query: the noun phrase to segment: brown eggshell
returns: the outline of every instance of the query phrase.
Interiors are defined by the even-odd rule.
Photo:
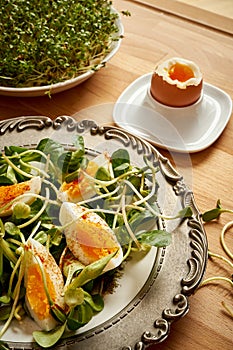
[[[194,85],[190,85],[183,89],[180,88],[175,85],[170,84],[164,80],[162,76],[159,76],[155,71],[152,76],[151,83],[150,91],[153,98],[159,102],[165,105],[172,107],[183,107],[188,106],[196,102],[200,98],[202,90],[203,80],[196,86]]]

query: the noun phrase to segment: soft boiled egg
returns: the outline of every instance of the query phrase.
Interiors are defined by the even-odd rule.
[[[24,198],[20,198],[18,202],[23,202],[29,204],[33,202],[35,198],[34,198],[33,194],[37,194],[40,193],[41,187],[41,178],[38,176],[34,176],[36,177],[33,177],[29,180],[23,182],[5,186],[0,186],[0,217],[11,215],[12,213],[13,205],[18,201],[16,201],[12,204],[10,204],[11,201],[15,199],[19,196],[25,194],[32,193],[32,195],[26,196]],[[10,205],[6,207],[7,208],[1,210],[1,207],[2,208],[8,204]]]
[[[102,153],[96,157],[92,160],[90,160],[85,170],[80,171],[79,175],[73,181],[69,182],[63,182],[59,190],[58,199],[63,202],[67,201],[75,203],[90,198],[96,194],[94,184],[85,174],[95,177],[95,175],[99,167],[107,167],[109,162],[109,158],[107,153]]]
[[[39,242],[33,239],[28,239],[25,249],[25,257],[26,261],[25,266],[25,274],[24,281],[26,292],[25,300],[27,308],[31,316],[40,327],[42,329],[48,331],[54,328],[57,324],[57,322],[50,312],[50,304],[46,294],[40,266],[37,259],[41,260],[40,261],[45,275],[48,292],[53,303],[57,305],[60,309],[64,309],[64,299],[63,295],[64,289],[64,280],[61,271],[53,257],[46,247]]]
[[[104,269],[104,272],[115,268],[121,264],[123,257],[123,253],[120,244],[119,244],[113,231],[103,219],[95,212],[87,212],[86,208],[74,203],[64,202],[61,207],[60,212],[60,221],[62,225],[65,225],[64,233],[66,238],[67,246],[76,258],[85,265],[92,263],[112,253],[117,252]]]
[[[153,73],[151,81],[150,92],[153,98],[157,101],[165,105],[173,107],[184,107],[190,105],[194,103],[200,98],[202,90],[203,79],[202,74],[197,64],[187,59],[179,58],[174,57],[163,62],[156,67]]]

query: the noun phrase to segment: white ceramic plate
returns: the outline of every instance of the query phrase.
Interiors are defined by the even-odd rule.
[[[208,147],[217,140],[226,126],[230,118],[232,111],[232,101],[229,95],[222,90],[210,84],[204,83],[202,96],[199,101],[191,106],[180,108],[174,108],[165,106],[155,101],[150,94],[150,84],[152,73],[149,73],[138,78],[130,85],[125,90],[118,99],[113,110],[113,119],[117,125],[135,134],[160,147],[179,152],[195,152],[200,151]]]
[[[109,294],[104,300],[105,304],[104,310],[93,318],[89,324],[81,329],[75,334],[61,340],[56,348],[70,350],[100,350],[142,349],[147,345],[160,343],[169,335],[172,322],[186,315],[189,309],[189,297],[199,285],[205,271],[207,260],[207,239],[193,195],[185,183],[184,179],[158,151],[147,142],[115,127],[109,126],[98,126],[94,121],[88,120],[75,121],[72,117],[61,116],[52,121],[49,117],[23,117],[0,121],[0,151],[6,146],[17,145],[28,147],[35,147],[40,140],[48,137],[60,142],[67,147],[74,147],[73,143],[77,135],[83,135],[87,153],[90,157],[105,151],[111,153],[120,148],[126,148],[129,152],[132,163],[140,167],[144,166],[145,157],[158,168],[157,179],[159,185],[157,203],[162,213],[172,215],[182,208],[188,205],[192,208],[193,214],[191,218],[164,221],[159,219],[158,226],[173,233],[173,239],[171,244],[165,248],[152,249],[148,255],[138,260],[136,255],[127,265],[113,294]],[[32,331],[36,328],[31,319],[27,318],[20,322],[15,322],[3,337],[11,349],[38,349],[37,345],[32,342]]]
[[[36,87],[15,88],[9,87],[4,87],[0,86],[0,95],[20,97],[29,97],[42,96],[49,92],[51,94],[58,93],[69,89],[79,85],[94,75],[96,71],[100,69],[115,55],[119,48],[121,43],[121,38],[117,41],[113,41],[110,48],[110,51],[95,70],[89,70],[83,74],[71,79],[51,85],[47,85]],[[123,25],[119,16],[116,22],[117,27],[119,31],[118,30],[117,36],[123,35],[124,30]],[[117,12],[114,8],[112,12]]]

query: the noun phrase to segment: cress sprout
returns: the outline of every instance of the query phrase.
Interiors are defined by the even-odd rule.
[[[0,0],[0,7],[1,26],[0,35],[1,44],[0,49],[0,85],[14,88],[50,85],[73,78],[90,70],[95,70],[100,68],[103,58],[110,52],[112,43],[121,39],[116,22],[118,14],[112,11],[112,2],[105,0],[79,0],[62,0],[56,1],[44,0],[40,1],[22,0]],[[122,14],[128,15],[128,11]]]
[[[229,248],[225,240],[225,235],[228,230],[233,226],[233,221],[228,221],[223,227],[220,234],[220,242],[222,247],[224,251],[228,257],[227,258],[222,255],[213,252],[209,250],[208,255],[209,259],[219,259],[228,265],[231,269],[230,277],[220,276],[212,276],[203,280],[199,287],[205,286],[211,283],[220,282],[225,282],[229,284],[233,288],[233,273],[232,275],[233,267],[233,263],[230,261],[233,260],[233,252]],[[207,211],[202,214],[202,218],[204,222],[209,222],[218,219],[224,213],[229,213],[233,214],[233,210],[229,209],[223,208],[220,200],[218,198],[216,205],[216,207]],[[223,301],[222,300],[222,305],[228,314],[233,318],[233,312],[232,308]]]

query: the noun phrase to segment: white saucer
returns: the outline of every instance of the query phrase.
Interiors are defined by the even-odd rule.
[[[230,118],[232,110],[232,101],[229,95],[222,90],[212,85],[205,83],[203,85],[203,94],[199,101],[190,106],[181,108],[174,108],[165,106],[155,101],[150,94],[150,84],[152,73],[150,73],[140,77],[127,87],[118,99],[113,110],[113,118],[115,123],[119,126],[134,134],[143,138],[157,146],[174,151],[191,153],[203,150],[211,145],[220,136],[227,124]]]

